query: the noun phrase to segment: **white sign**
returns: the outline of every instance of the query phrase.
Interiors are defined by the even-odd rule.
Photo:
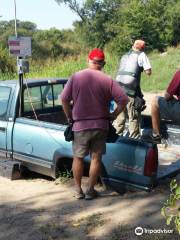
[[[10,36],[8,40],[9,50],[10,54],[16,56],[22,57],[31,56],[31,37],[21,37],[11,36],[11,38]]]

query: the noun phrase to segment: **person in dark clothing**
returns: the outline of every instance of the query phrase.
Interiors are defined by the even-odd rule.
[[[152,125],[153,128],[152,135],[150,135],[150,140],[155,143],[161,143],[160,126],[160,120],[163,119],[168,120],[172,120],[174,124],[176,124],[180,125],[180,70],[178,70],[173,77],[163,97],[156,96],[153,100],[151,104]]]

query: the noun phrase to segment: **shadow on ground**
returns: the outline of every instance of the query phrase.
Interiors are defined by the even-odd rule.
[[[111,190],[103,190],[101,186],[97,186],[102,196],[92,201],[86,201],[84,200],[78,201],[73,198],[73,184],[71,180],[65,185],[56,185],[52,179],[36,174],[32,174],[23,180],[11,181],[1,178],[0,181],[0,187],[6,183],[7,189],[1,192],[0,205],[0,240],[7,240],[80,240],[125,240],[142,239],[147,240],[151,239],[164,240],[174,240],[179,239],[177,233],[169,234],[144,234],[141,236],[136,236],[134,232],[135,228],[139,226],[148,229],[172,229],[172,227],[167,227],[164,220],[160,214],[160,210],[169,193],[169,180],[164,181],[155,189],[149,193],[136,190],[127,192],[123,195],[119,195]],[[84,179],[84,185],[87,179]]]

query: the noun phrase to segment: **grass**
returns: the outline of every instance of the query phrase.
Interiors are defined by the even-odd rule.
[[[79,228],[81,227],[85,234],[89,234],[97,228],[102,226],[107,222],[103,219],[103,215],[100,211],[99,213],[95,213],[88,216],[84,218],[82,218],[72,223],[72,226],[76,228],[78,227]]]
[[[72,172],[68,170],[64,170],[66,171],[61,171],[58,173],[58,177],[55,181],[55,183],[56,185],[61,184],[65,184],[69,182],[72,178]]]
[[[142,87],[143,91],[158,91],[166,89],[166,88],[174,73],[180,65],[180,47],[178,48],[168,48],[166,53],[161,54],[157,52],[153,52],[148,55],[152,66],[152,72],[151,78],[142,73]],[[28,78],[67,78],[75,72],[80,70],[86,68],[87,64],[87,55],[82,55],[75,57],[69,57],[65,59],[48,60],[44,63],[40,63],[34,62],[30,63],[30,73],[26,74],[27,79]],[[116,74],[118,67],[119,57],[116,56],[110,53],[106,53],[106,64],[104,70],[104,72],[110,75],[114,78]],[[11,79],[18,78],[17,74],[0,74],[0,80]]]
[[[142,84],[142,89],[145,91],[157,91],[166,89],[168,84],[172,78],[175,72],[179,67],[180,69],[180,47],[178,48],[168,48],[166,52],[162,54],[155,52],[150,54],[149,57],[152,67],[152,74],[150,78],[144,74],[142,74],[142,80],[141,78]]]
[[[62,239],[59,237],[63,237],[61,238],[66,239],[68,236],[68,234],[66,230],[66,226],[62,225],[58,222],[55,222],[51,221],[53,222],[42,225],[39,229],[40,237],[41,235],[40,239],[45,240],[49,240]]]

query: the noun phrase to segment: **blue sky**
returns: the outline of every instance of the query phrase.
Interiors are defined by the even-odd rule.
[[[30,21],[36,24],[38,29],[48,29],[52,27],[55,27],[59,29],[63,29],[72,28],[72,23],[76,20],[78,20],[78,16],[74,13],[67,7],[64,5],[59,6],[56,2],[55,0],[16,0],[16,11],[17,19],[24,21]],[[0,0],[0,16],[2,16],[0,20],[9,20],[14,19],[14,0]]]

